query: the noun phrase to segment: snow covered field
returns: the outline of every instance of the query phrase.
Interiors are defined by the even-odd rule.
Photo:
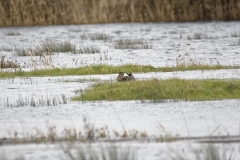
[[[76,95],[76,90],[85,89],[93,84],[95,80],[104,81],[116,80],[116,75],[109,75],[70,76],[54,77],[34,77],[22,78],[0,79],[0,138],[14,137],[14,133],[18,131],[18,137],[23,137],[28,134],[32,135],[36,134],[36,128],[47,133],[49,125],[56,127],[57,133],[61,136],[64,129],[69,128],[80,130],[84,127],[83,118],[87,117],[96,128],[106,126],[110,129],[119,131],[135,129],[141,131],[145,131],[150,135],[164,135],[168,134],[186,137],[191,136],[231,136],[240,135],[240,103],[239,99],[231,100],[190,102],[181,101],[175,102],[169,101],[158,103],[144,103],[140,101],[89,102],[85,103],[71,101],[70,98]],[[14,47],[33,48],[45,41],[56,42],[70,41],[78,48],[82,46],[96,46],[100,48],[100,53],[90,54],[53,53],[52,59],[55,67],[77,67],[85,65],[100,64],[120,65],[130,63],[156,66],[171,66],[176,65],[176,58],[180,55],[201,63],[209,64],[240,65],[239,48],[240,44],[240,22],[197,22],[195,23],[145,23],[90,25],[81,25],[21,27],[0,28],[1,45],[0,56],[6,56],[5,59],[16,60],[22,66],[26,63],[31,63],[31,57],[19,57],[14,53]],[[137,150],[138,159],[171,159],[171,148],[184,155],[185,159],[194,159],[194,152],[191,148],[201,148],[203,144],[199,144],[194,141],[179,141],[168,143],[148,143],[132,142],[118,143],[118,145],[128,144]],[[61,159],[63,150],[59,148],[59,144],[0,145],[0,149],[7,159],[13,159],[20,158],[29,160],[34,159]],[[198,79],[240,79],[240,69],[231,69],[227,70],[207,71],[190,71],[147,73],[133,73],[137,80],[154,78],[165,79],[169,78]],[[147,41],[153,49],[128,50],[114,49],[114,40],[122,38],[141,38]],[[217,144],[217,146],[228,148],[227,154],[233,154],[235,159],[240,159],[240,143],[230,143],[228,144]],[[109,41],[95,41],[82,37],[97,33],[104,33],[111,37]],[[6,36],[9,32],[20,33],[13,36]],[[12,48],[13,51],[7,51],[2,48]],[[36,107],[31,106],[33,100]],[[34,68],[23,68],[29,70]]]

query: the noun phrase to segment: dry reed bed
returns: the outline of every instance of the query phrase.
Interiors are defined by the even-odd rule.
[[[98,23],[130,22],[139,22],[180,21],[216,20],[240,20],[240,0],[162,0],[90,0],[47,0],[14,0],[8,1],[4,0],[0,0],[0,26],[48,25],[59,24],[75,24]]]

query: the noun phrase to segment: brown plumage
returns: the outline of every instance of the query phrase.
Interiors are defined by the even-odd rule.
[[[117,78],[117,80],[119,83],[124,76],[124,72],[119,72],[119,74]]]
[[[127,76],[123,76],[121,79],[121,81],[128,81],[129,79],[129,77]]]
[[[119,74],[117,78],[118,83],[119,82],[130,81],[135,81],[135,79],[133,75],[131,74],[133,73],[127,73],[127,76],[124,76],[124,72],[119,72]]]

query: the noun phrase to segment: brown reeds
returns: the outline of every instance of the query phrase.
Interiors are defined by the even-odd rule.
[[[3,56],[1,57],[0,66],[0,70],[6,68],[19,68],[20,66],[17,62],[17,60],[10,60],[12,61],[9,60],[5,61],[5,56]]]
[[[184,21],[214,20],[240,20],[240,0],[20,0],[0,0],[0,26],[19,26],[44,25],[67,24],[76,24],[99,23],[131,22],[153,22],[166,21],[164,22],[177,21],[181,22]]]

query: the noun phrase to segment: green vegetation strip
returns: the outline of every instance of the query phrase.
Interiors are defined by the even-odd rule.
[[[229,66],[217,65],[213,66],[205,65],[195,65],[191,66],[191,65],[187,66],[183,65],[179,65],[175,67],[164,67],[154,68],[153,66],[147,65],[142,65],[128,64],[119,66],[115,66],[107,65],[99,64],[101,65],[93,65],[76,68],[64,68],[58,69],[60,68],[49,69],[39,70],[35,70],[28,72],[23,71],[9,72],[0,72],[0,78],[24,77],[35,76],[58,76],[77,75],[81,75],[102,74],[113,74],[121,72],[119,71],[126,72],[130,72],[134,73],[141,72],[169,72],[175,71],[196,70],[208,70],[229,69],[236,69],[240,68],[240,66]]]
[[[205,100],[212,100],[229,99],[233,99],[240,98],[240,80],[189,80],[175,79],[161,80],[154,79],[150,80],[136,81],[123,82],[109,83],[111,82],[99,83],[83,92],[79,97],[74,97],[73,100],[87,101],[110,100],[110,101],[117,100],[162,100],[166,99],[185,100],[191,101],[198,100],[196,101]]]

